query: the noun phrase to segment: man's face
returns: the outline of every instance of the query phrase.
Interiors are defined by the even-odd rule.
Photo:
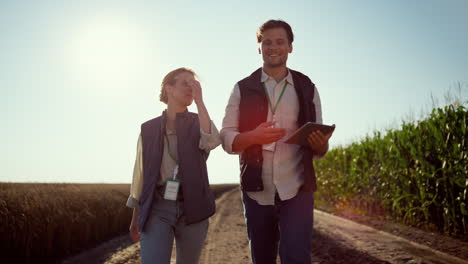
[[[264,62],[264,66],[272,68],[285,66],[288,58],[288,54],[292,52],[292,45],[289,45],[286,30],[282,28],[274,28],[266,30],[263,34],[263,39],[261,43],[261,52]]]
[[[176,81],[174,85],[168,85],[167,90],[169,100],[173,101],[179,105],[184,106],[189,106],[193,102],[192,89],[190,85],[189,86],[190,82],[194,80],[194,78],[192,74],[188,72],[183,72],[178,74],[175,78]]]

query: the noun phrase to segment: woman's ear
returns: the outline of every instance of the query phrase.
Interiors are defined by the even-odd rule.
[[[164,88],[167,94],[171,93],[173,88],[171,85],[167,84],[164,86]]]

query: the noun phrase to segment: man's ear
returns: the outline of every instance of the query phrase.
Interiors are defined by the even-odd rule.
[[[259,46],[258,51],[259,52],[257,53],[262,54],[261,52],[261,48]]]
[[[293,49],[293,46],[291,42],[288,52],[288,53],[292,53]]]

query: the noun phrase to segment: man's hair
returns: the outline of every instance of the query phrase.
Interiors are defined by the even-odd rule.
[[[165,103],[166,105],[168,102],[168,97],[165,88],[166,85],[174,85],[176,82],[176,77],[180,74],[184,72],[192,73],[191,74],[196,78],[196,74],[193,70],[183,67],[174,70],[168,73],[164,78],[161,84],[160,96],[160,101]]]
[[[288,39],[288,44],[291,45],[294,39],[294,35],[292,31],[291,27],[289,24],[282,20],[268,20],[268,21],[261,25],[258,30],[257,33],[257,42],[260,43],[262,42],[264,32],[270,29],[275,28],[282,28],[286,31]]]

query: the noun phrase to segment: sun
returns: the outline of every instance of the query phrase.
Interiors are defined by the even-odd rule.
[[[81,27],[73,39],[71,54],[75,71],[83,78],[96,81],[119,82],[131,78],[137,73],[139,68],[143,66],[145,58],[145,43],[144,36],[141,30],[134,25],[130,25],[127,20],[109,19],[102,19],[100,20],[95,20]]]

